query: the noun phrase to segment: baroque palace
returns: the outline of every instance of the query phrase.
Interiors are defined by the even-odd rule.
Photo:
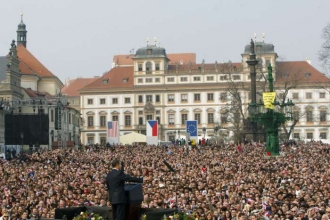
[[[135,54],[114,56],[112,68],[109,72],[91,82],[80,89],[80,107],[84,124],[81,135],[83,144],[92,143],[105,143],[107,135],[107,121],[119,121],[121,136],[131,132],[146,133],[146,120],[159,120],[159,140],[167,141],[186,137],[185,126],[185,120],[198,120],[198,134],[200,138],[220,137],[226,141],[232,140],[247,127],[243,124],[248,114],[248,104],[250,100],[250,71],[246,62],[250,52],[250,45],[246,45],[241,55],[243,59],[238,63],[205,63],[204,59],[201,63],[196,63],[196,54],[192,53],[172,54],[167,54],[165,48],[158,46],[155,41],[154,45],[148,44],[144,47],[138,49]],[[300,139],[328,139],[330,135],[329,130],[329,111],[330,107],[329,78],[312,66],[310,60],[302,61],[278,61],[274,45],[255,41],[255,49],[259,62],[257,66],[257,88],[259,99],[266,87],[267,65],[272,64],[277,99],[291,99],[295,104],[293,115],[294,120],[288,123],[286,127],[282,129],[281,134],[285,139],[291,138]]]

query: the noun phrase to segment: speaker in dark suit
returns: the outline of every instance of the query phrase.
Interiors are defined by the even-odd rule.
[[[106,184],[109,191],[109,201],[110,201],[112,205],[113,219],[116,220],[124,220],[125,218],[125,209],[127,201],[127,199],[125,195],[125,182],[143,182],[143,178],[136,178],[124,173],[124,169],[123,162],[121,166],[121,162],[117,159],[112,160],[112,165],[113,169],[107,174]]]

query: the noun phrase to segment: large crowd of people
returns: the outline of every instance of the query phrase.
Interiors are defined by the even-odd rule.
[[[265,153],[265,149],[263,145],[256,143],[240,145],[230,144],[221,147],[216,145],[200,146],[195,149],[190,149],[184,146],[175,145],[167,146],[122,146],[110,147],[91,146],[80,149],[65,149],[35,152],[31,154],[20,154],[8,161],[0,160],[0,183],[1,207],[0,212],[1,220],[18,219],[54,218],[55,209],[85,205],[92,206],[111,206],[105,184],[105,177],[111,169],[111,161],[115,158],[125,162],[125,172],[133,176],[144,176],[143,190],[144,195],[143,208],[176,208],[187,213],[192,213],[198,219],[242,220],[247,219],[285,219],[296,220],[304,219],[326,220],[330,218],[330,145],[314,142],[303,144],[286,144],[281,147],[281,157],[268,157]]]

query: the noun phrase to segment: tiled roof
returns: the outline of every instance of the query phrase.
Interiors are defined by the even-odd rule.
[[[99,78],[79,78],[70,80],[69,81],[61,90],[62,94],[66,95],[70,97],[75,97],[80,95],[78,91],[79,90],[85,86],[98,79]]]
[[[322,82],[329,81],[329,78],[325,75],[319,71],[307,62],[305,61],[289,61],[285,62],[281,61],[276,63],[276,74],[277,74],[276,78],[277,82],[281,82],[285,81],[285,77],[289,77],[289,80],[297,80],[300,82],[304,82],[317,83]]]
[[[196,54],[194,53],[180,53],[176,54],[167,54],[167,57],[170,59],[169,64],[173,64],[183,62],[183,64],[188,64],[190,61],[192,64],[196,64]],[[113,60],[117,66],[128,66],[133,65],[133,62],[134,54],[130,54],[128,55],[115,55],[113,58]]]
[[[22,45],[18,45],[17,48],[18,56],[20,63],[19,62],[19,67],[21,71],[22,74],[36,74],[41,77],[51,77],[55,76],[36,58]]]
[[[82,91],[86,89],[94,89],[101,90],[111,88],[111,89],[122,88],[129,88],[133,87],[134,82],[133,71],[134,70],[132,66],[128,66],[130,67],[116,67],[112,69],[107,73],[81,89],[80,91]]]
[[[52,97],[49,93],[45,92],[41,92],[35,91],[30,88],[23,88],[23,89],[30,98],[45,97],[49,98]]]

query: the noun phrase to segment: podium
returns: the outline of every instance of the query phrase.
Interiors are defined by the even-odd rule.
[[[141,208],[141,204],[143,200],[142,185],[140,184],[126,184],[124,188],[125,188],[125,194],[127,203],[126,208],[126,215],[125,219],[128,220],[137,220],[139,219],[141,214],[140,210]]]

